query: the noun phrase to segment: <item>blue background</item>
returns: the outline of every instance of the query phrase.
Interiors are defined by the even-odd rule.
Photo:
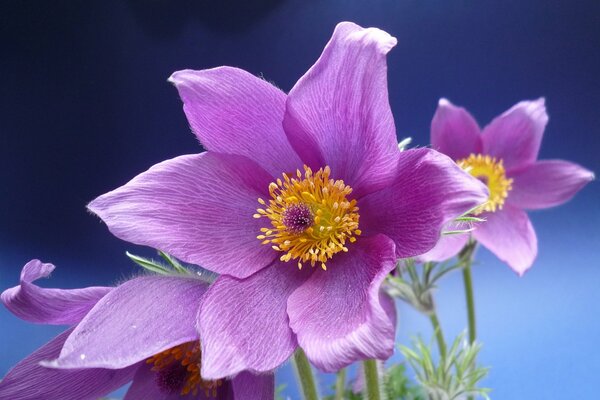
[[[174,70],[233,65],[264,76],[286,90],[314,63],[338,21],[351,20],[365,26],[377,26],[397,37],[399,44],[389,55],[389,92],[399,137],[412,136],[417,145],[428,145],[428,127],[439,97],[446,97],[470,110],[482,125],[520,100],[546,96],[550,119],[540,157],[569,159],[600,172],[600,3],[596,1],[327,1],[195,2],[141,1],[101,2],[85,5],[66,2],[2,2],[0,10],[0,289],[16,285],[21,267],[34,257],[58,266],[47,286],[71,288],[112,283],[138,272],[123,252],[149,253],[114,238],[100,221],[86,212],[85,204],[96,196],[118,186],[159,161],[182,154],[201,151],[187,125],[177,93],[165,80]],[[593,182],[566,206],[530,214],[539,237],[539,256],[533,268],[521,279],[486,251],[481,251],[474,275],[480,338],[485,343],[480,362],[493,368],[486,382],[496,399],[536,399],[597,398],[597,375],[600,370],[599,265],[600,186]],[[0,374],[63,328],[26,324],[0,309]],[[461,332],[466,324],[461,279],[457,273],[444,281],[437,298],[442,322],[449,336]],[[404,343],[417,332],[431,333],[427,319],[400,304],[399,340]],[[282,367],[279,381],[292,381],[290,366]],[[321,377],[323,391],[328,391],[332,376]],[[294,399],[298,396],[293,383],[284,391]]]

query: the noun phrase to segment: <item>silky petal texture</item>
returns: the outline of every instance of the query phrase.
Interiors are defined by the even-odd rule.
[[[548,208],[562,204],[568,201],[588,183],[594,179],[594,173],[574,163],[561,160],[543,160],[519,170],[508,172],[509,177],[513,179],[512,189],[507,199],[508,203],[519,208],[532,209]]]
[[[356,361],[373,358],[380,359],[387,359],[393,354],[395,335],[395,321],[390,318],[380,301],[380,285],[390,271],[394,269],[396,260],[393,241],[383,235],[371,238],[361,238],[351,246],[349,252],[336,255],[329,264],[326,271],[319,269],[291,295],[288,301],[288,313],[292,330],[296,333],[299,345],[305,352],[311,363],[321,370],[327,372],[334,372]]]
[[[255,372],[267,372],[277,367],[289,358],[297,346],[296,336],[290,328],[286,309],[288,296],[310,275],[310,268],[298,269],[295,263],[276,262],[270,266],[243,280],[223,275],[218,278],[205,295],[201,307],[198,320],[202,351],[202,376],[208,379],[217,379],[233,375],[243,370],[249,370]]]
[[[242,155],[255,161],[277,178],[284,172],[294,171],[303,165],[289,143],[282,126],[285,109],[286,94],[268,82],[240,69],[229,67],[219,67],[214,69],[199,71],[186,70],[175,72],[169,79],[176,86],[184,103],[184,110],[192,129],[200,141],[207,150],[221,153]]]
[[[20,285],[4,291],[0,297],[2,302],[8,310],[21,319],[36,323],[62,325],[69,325],[78,323],[96,303],[113,288],[107,287],[91,287],[79,289],[52,289],[42,288],[33,284],[36,279],[48,277],[55,268],[54,265],[33,259],[22,268]]]
[[[396,170],[396,179],[390,187],[362,198],[358,203],[360,210],[360,226],[365,236],[382,233],[393,239],[396,245],[396,255],[400,258],[412,257],[423,254],[432,249],[439,239],[444,223],[487,201],[488,195],[487,188],[478,180],[463,171],[447,156],[430,149],[417,149],[401,152],[401,159]]]
[[[466,158],[471,154],[480,154],[482,147],[480,133],[480,128],[475,120],[468,111],[461,107],[456,106],[446,99],[443,98],[439,100],[438,107],[431,123],[431,140],[432,148],[445,154],[455,160]]]
[[[396,43],[396,39],[385,32],[375,28],[364,29],[352,23],[345,22],[338,25],[318,61],[297,83],[288,95],[284,127],[292,145],[303,161],[315,170],[326,165],[331,167],[333,178],[341,179],[353,188],[356,198],[383,187],[392,179],[391,170],[397,159],[397,141],[394,123],[388,100],[386,55]]]
[[[57,357],[65,341],[73,329],[70,329],[62,333],[24,359],[9,371],[0,383],[0,398],[14,400],[94,400],[107,395],[125,384],[131,380],[138,366],[137,364],[123,369],[114,370],[97,368],[77,370],[60,370],[43,367],[39,365],[40,361]]]
[[[501,260],[507,263],[515,272],[521,276],[531,267],[537,254],[537,238],[532,225],[526,213],[522,210],[509,205],[505,205],[502,210],[492,213],[486,213],[481,215],[487,220],[479,226],[473,233],[474,237],[484,246],[497,256]]]
[[[257,198],[268,196],[268,186],[273,179],[269,174],[252,161],[244,157],[207,152],[202,154],[181,156],[158,164],[136,177],[125,185],[94,200],[88,207],[104,221],[115,236],[127,241],[160,249],[187,262],[199,265],[214,272],[240,277],[246,277],[271,263],[276,256],[270,246],[262,246],[256,237],[264,223],[252,217],[259,205]]]
[[[537,158],[548,117],[546,111],[544,97],[534,101],[522,101],[492,121],[489,125],[484,128],[482,133],[483,153],[503,160],[505,169],[515,168],[533,163]]]
[[[274,398],[274,373],[257,375],[247,372],[242,372],[231,380],[234,396],[235,399],[246,400],[265,400]]]
[[[58,359],[46,363],[48,367],[63,368],[122,368],[128,366],[180,344],[198,339],[198,334],[195,328],[195,320],[199,302],[207,287],[206,283],[196,278],[156,275],[132,279],[119,286],[102,299],[78,325],[65,343]]]

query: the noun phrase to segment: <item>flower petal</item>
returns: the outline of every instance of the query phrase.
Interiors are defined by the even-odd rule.
[[[505,262],[516,272],[521,276],[530,268],[537,254],[537,238],[532,225],[526,213],[522,210],[506,204],[503,209],[492,213],[486,213],[482,215],[487,221],[484,223],[480,224],[473,234],[478,241],[480,242],[500,259]]]
[[[489,125],[484,128],[482,133],[483,149],[484,153],[503,160],[505,169],[510,169],[533,163],[537,158],[541,143],[544,130],[548,120],[544,97],[534,101],[522,101],[492,121]]]
[[[372,235],[382,233],[393,239],[396,245],[396,255],[401,258],[412,257],[423,254],[433,248],[438,241],[443,227],[446,221],[452,220],[467,211],[487,201],[488,194],[486,186],[462,170],[447,156],[430,149],[417,149],[401,152],[401,159],[395,171],[396,178],[392,186],[364,197],[358,203],[360,210],[360,225],[364,235]]]
[[[202,376],[208,379],[217,379],[233,375],[241,371],[266,372],[275,368],[288,359],[297,346],[296,336],[289,327],[286,309],[288,296],[306,279],[311,269],[298,270],[295,264],[276,261],[274,264],[243,280],[224,275],[220,276],[208,290],[203,300],[198,318],[198,322],[202,349]]]
[[[256,164],[245,157],[208,152],[203,154],[182,156],[157,164],[125,185],[94,200],[88,207],[104,221],[115,236],[134,243],[161,249],[187,262],[199,265],[217,273],[245,277],[271,263],[275,256],[270,246],[262,246],[256,237],[264,223],[251,217],[259,204],[256,198],[267,196],[271,176]]]
[[[349,252],[336,255],[329,264],[326,271],[319,269],[288,298],[288,312],[291,327],[297,335],[299,344],[314,365],[325,372],[333,372],[354,362],[367,358],[387,359],[393,354],[395,335],[395,325],[380,300],[380,285],[390,271],[394,269],[396,260],[393,241],[383,235],[370,238],[362,238],[349,247]]]
[[[315,169],[329,165],[336,179],[341,179],[354,188],[357,197],[382,187],[391,179],[390,164],[395,162],[398,151],[395,127],[388,100],[386,55],[396,43],[396,39],[385,32],[375,28],[364,29],[352,23],[345,22],[338,25],[318,61],[297,83],[288,96],[284,127],[293,147],[304,162]]]
[[[454,234],[444,235],[443,232],[436,245],[426,253],[417,257],[418,262],[438,262],[447,260],[457,255],[466,244],[470,235],[466,233],[464,234]],[[466,230],[473,227],[469,224],[450,221],[442,231],[451,231]]]
[[[255,161],[274,176],[278,177],[284,172],[294,171],[303,165],[298,156],[293,150],[284,132],[282,124],[285,110],[286,94],[271,84],[243,70],[230,67],[220,67],[201,71],[186,70],[175,72],[168,80],[176,85],[184,104],[184,110],[192,129],[200,141],[207,150],[221,153],[242,155]]]
[[[513,179],[512,190],[507,198],[507,202],[519,208],[532,209],[548,208],[562,204],[568,201],[589,182],[594,179],[594,173],[574,163],[561,160],[543,160],[516,171],[509,171],[508,176]]]
[[[161,276],[155,275],[132,279],[117,287],[102,299],[78,325],[66,341],[58,359],[45,363],[46,366],[57,368],[122,368],[133,364],[180,344],[198,339],[198,334],[195,328],[195,319],[201,296],[206,292],[207,283],[192,277]]]
[[[93,400],[106,395],[122,386],[131,380],[139,364],[122,369],[115,370],[111,369],[100,369],[96,368],[77,370],[60,370],[43,367],[39,365],[40,361],[57,357],[66,339],[73,330],[69,329],[59,335],[24,359],[10,370],[0,383],[0,398],[14,400]]]
[[[458,160],[467,157],[471,154],[480,154],[482,146],[480,135],[480,129],[476,121],[466,109],[454,105],[448,100],[443,98],[439,100],[438,107],[431,123],[431,140],[432,148],[446,154],[454,160]]]
[[[48,277],[55,268],[54,265],[34,259],[27,263],[23,268],[21,274],[20,285],[6,290],[0,296],[2,302],[8,310],[21,319],[36,323],[60,325],[69,325],[78,323],[96,303],[113,288],[107,287],[91,287],[79,289],[52,289],[42,288],[32,283],[37,279]]]
[[[231,382],[233,387],[233,391],[235,399],[248,400],[253,400],[274,399],[274,375],[271,373],[267,374],[257,375],[247,372],[242,372],[234,377]]]

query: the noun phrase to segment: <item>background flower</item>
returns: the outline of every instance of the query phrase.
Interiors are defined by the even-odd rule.
[[[472,116],[463,108],[455,106],[446,99],[441,99],[431,125],[431,139],[432,147],[450,156],[468,171],[488,185],[491,194],[487,206],[476,213],[487,221],[476,226],[473,236],[520,275],[530,268],[537,254],[537,237],[525,210],[540,209],[556,206],[567,202],[595,176],[592,172],[574,163],[561,160],[537,160],[544,130],[548,121],[544,98],[520,102],[494,120],[482,130]],[[443,238],[433,251],[421,258],[441,261],[458,253],[468,239],[468,234],[449,238]]]

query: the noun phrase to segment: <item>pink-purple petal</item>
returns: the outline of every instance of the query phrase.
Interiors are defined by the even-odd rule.
[[[466,158],[471,154],[477,154],[481,152],[482,147],[480,135],[480,129],[476,121],[466,109],[456,106],[446,99],[442,98],[439,102],[436,112],[431,123],[431,140],[432,148],[445,154],[455,160]]]
[[[504,113],[496,118],[484,128],[482,133],[483,153],[503,160],[504,168],[509,169],[520,167],[533,163],[537,158],[545,127],[548,121],[544,97],[534,101],[524,101],[520,102]]]
[[[239,400],[265,400],[274,398],[274,374],[270,373],[266,374],[256,375],[245,371],[240,373],[231,380],[231,384],[233,388],[234,399]]]
[[[12,400],[94,400],[107,395],[130,381],[138,368],[138,364],[122,369],[102,369],[96,368],[76,370],[61,370],[43,367],[39,363],[44,360],[57,357],[65,341],[72,331],[71,329],[62,333],[24,359],[10,370],[0,383],[0,399]]]
[[[32,283],[37,279],[49,277],[55,266],[35,259],[27,263],[22,269],[20,281],[20,285],[6,290],[0,296],[2,302],[8,310],[21,319],[36,323],[60,325],[69,325],[78,323],[95,304],[113,288],[107,287],[91,287],[79,289],[65,289],[43,288]]]
[[[240,69],[229,67],[219,67],[200,71],[186,70],[175,72],[169,79],[176,86],[184,103],[184,110],[192,129],[200,141],[207,150],[221,153],[242,155],[255,161],[274,176],[279,177],[284,172],[294,171],[303,165],[292,148],[284,132],[282,124],[285,110],[286,94],[266,81]]]
[[[497,256],[501,260],[507,263],[515,272],[521,276],[531,267],[537,254],[537,238],[532,225],[526,213],[522,210],[506,204],[503,209],[492,213],[485,213],[481,215],[486,219],[485,223],[479,224],[478,228],[473,233],[474,237],[484,246]]]
[[[395,318],[389,318],[389,304],[382,305],[380,297],[380,285],[390,271],[394,269],[396,257],[392,240],[382,235],[371,238],[361,238],[351,246],[349,252],[337,254],[329,263],[326,271],[319,269],[288,298],[288,312],[291,327],[298,337],[298,343],[312,363],[318,368],[327,372],[333,372],[356,361],[369,358],[386,359],[393,354],[395,335]]]
[[[345,22],[338,25],[319,59],[299,81],[289,93],[284,123],[284,128],[293,147],[305,163],[316,169],[329,164],[334,178],[343,180],[353,188],[357,197],[385,186],[391,178],[390,167],[396,162],[397,142],[394,123],[388,100],[386,55],[396,43],[396,39],[385,32],[375,28],[364,29],[352,23]]]
[[[202,349],[202,376],[208,379],[217,379],[233,375],[245,369],[258,373],[270,371],[286,361],[297,347],[296,337],[290,328],[286,309],[288,296],[308,277],[310,267],[298,270],[296,264],[277,261],[274,264],[242,280],[224,275],[220,276],[208,290],[203,300],[198,318],[198,322]]]
[[[268,185],[272,180],[271,176],[254,162],[244,157],[207,152],[196,155],[185,155],[158,164],[133,179],[125,185],[96,199],[89,204],[89,209],[101,218],[115,236],[127,241],[160,249],[187,262],[199,265],[217,273],[245,277],[271,263],[275,256],[270,246],[262,246],[256,237],[265,222],[252,218],[258,205],[257,198],[268,195]]]
[[[444,261],[453,257],[459,253],[461,249],[465,246],[470,236],[468,233],[442,234],[439,239],[439,240],[433,248],[426,253],[417,257],[418,262],[437,262]],[[443,232],[452,231],[466,231],[474,227],[470,224],[452,221],[443,228]]]
[[[198,334],[195,328],[195,320],[200,300],[207,288],[206,283],[193,277],[153,275],[132,279],[117,287],[102,299],[97,304],[78,325],[65,343],[60,355],[56,360],[48,362],[44,365],[57,368],[123,368],[148,358],[165,350],[186,342],[198,340]]]
[[[402,258],[418,256],[432,249],[438,241],[444,224],[488,200],[488,189],[478,180],[463,171],[447,156],[430,149],[417,149],[401,152],[401,159],[395,171],[396,177],[392,186],[359,199],[360,215],[360,226],[364,235],[385,234],[395,242],[397,256]]]
[[[508,203],[519,208],[532,209],[548,208],[562,204],[572,199],[574,195],[588,183],[594,179],[594,173],[574,163],[561,160],[542,160],[521,169],[508,172],[509,177],[513,179],[512,188],[507,199]]]

